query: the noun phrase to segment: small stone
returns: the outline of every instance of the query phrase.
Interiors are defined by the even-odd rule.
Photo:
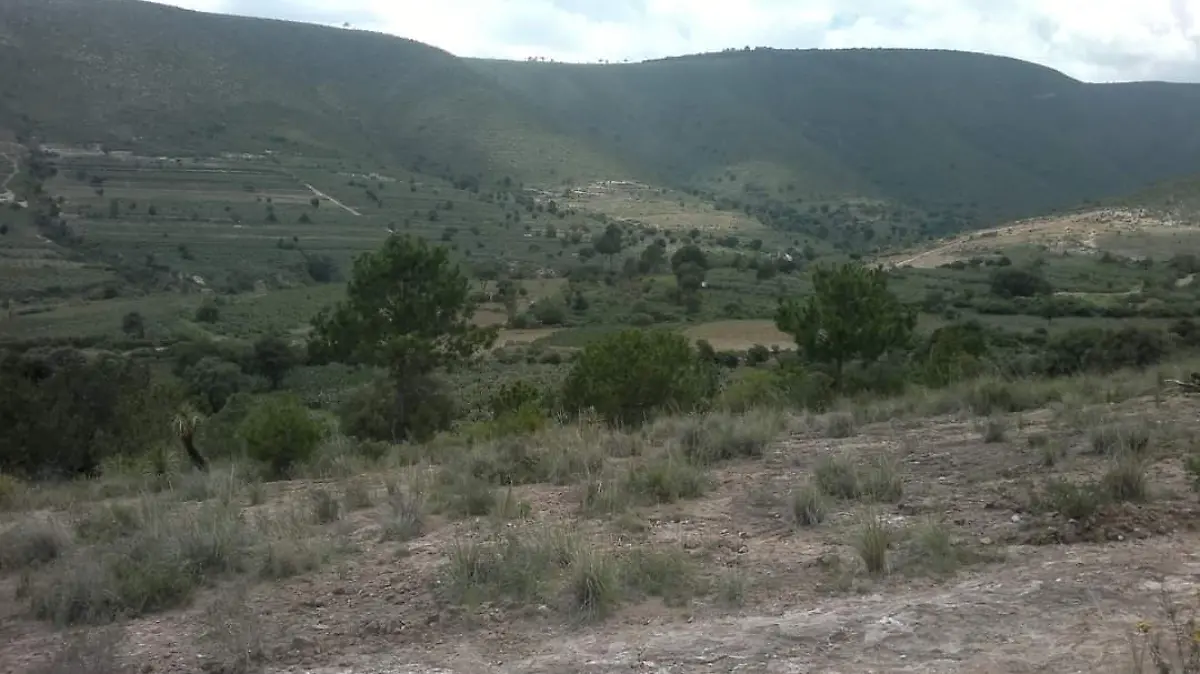
[[[1021,519],[1020,515],[1016,514],[1013,514],[1010,519],[1012,523],[1018,523],[1022,520]]]
[[[986,546],[988,545],[992,545],[993,541],[990,537],[984,536],[979,539],[979,543]]]
[[[751,536],[750,535],[749,533],[743,531],[738,534],[741,539],[747,539]]]
[[[743,544],[743,545],[739,546],[737,550],[738,555],[739,554],[744,554],[748,552],[748,546]]]

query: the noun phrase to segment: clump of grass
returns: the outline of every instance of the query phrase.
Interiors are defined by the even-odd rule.
[[[1061,515],[1071,519],[1083,519],[1094,516],[1105,503],[1104,494],[1092,484],[1079,484],[1060,478],[1050,480],[1044,484],[1041,492],[1034,497],[1033,506],[1035,510],[1057,512]]]
[[[347,510],[354,511],[369,508],[373,505],[369,484],[365,480],[359,479],[353,479],[344,485],[343,494],[343,500]]]
[[[249,506],[255,506],[262,505],[266,500],[266,487],[264,483],[261,479],[254,479],[247,483],[246,489],[248,502]]]
[[[838,439],[852,437],[857,431],[857,423],[853,414],[849,412],[832,412],[823,416],[821,420],[822,429],[826,437]]]
[[[684,458],[670,453],[665,453],[649,460],[635,464],[623,477],[619,488],[639,503],[648,504],[660,504],[671,503],[683,499],[693,499],[704,495],[711,486],[711,479],[705,470]]]
[[[607,554],[591,550],[585,550],[576,555],[569,567],[566,584],[573,612],[580,618],[586,620],[598,620],[607,616],[620,602],[622,592],[618,568],[612,557]]]
[[[435,504],[438,510],[456,517],[474,517],[488,515],[496,505],[496,495],[493,486],[489,481],[471,473],[466,473],[448,468],[441,472],[437,491],[435,495]]]
[[[500,541],[459,540],[452,545],[447,564],[443,568],[444,586],[450,600],[455,603],[470,605],[499,598],[506,598],[518,601],[540,600],[544,594],[545,582],[553,566],[553,558],[539,540],[525,540],[515,533],[510,533]]]
[[[622,476],[615,473],[610,472],[586,481],[580,491],[579,503],[581,512],[590,515],[611,515],[624,512],[630,504],[626,490],[627,486]]]
[[[891,527],[883,517],[876,513],[868,513],[859,524],[853,540],[854,547],[869,573],[876,575],[886,573],[888,564],[888,553],[894,534]]]
[[[1132,664],[1130,671],[1136,674],[1151,672],[1158,674],[1200,674],[1200,619],[1194,606],[1187,610],[1177,602],[1164,587],[1159,595],[1163,619],[1160,624],[1145,620],[1137,621],[1130,645]]]
[[[716,587],[716,596],[719,602],[726,606],[736,608],[741,607],[745,604],[746,594],[749,588],[749,579],[743,570],[736,568],[732,568],[723,573],[718,577]]]
[[[1061,393],[1056,384],[1048,386],[1041,382],[1025,380],[1011,381],[996,379],[983,379],[969,384],[966,390],[959,395],[964,407],[976,415],[986,416],[998,413],[1013,413],[1041,407],[1050,402],[1061,399]]]
[[[94,549],[82,550],[57,560],[47,570],[47,582],[31,588],[30,599],[35,615],[60,625],[107,623],[126,616],[138,616],[184,605],[199,586],[221,575],[238,571],[246,567],[254,539],[236,509],[219,505],[209,505],[194,511],[156,515],[139,530]]]
[[[519,499],[511,485],[496,495],[496,500],[491,515],[501,520],[527,519],[530,515],[532,508],[528,502]]]
[[[768,445],[784,427],[783,416],[776,412],[757,410],[739,415],[720,413],[687,418],[679,432],[677,438],[686,456],[695,463],[703,465],[740,458],[760,457]]]
[[[421,535],[423,531],[426,506],[424,495],[415,487],[403,489],[396,485],[388,484],[388,499],[386,505],[381,537],[385,541],[406,541]]]
[[[883,503],[893,503],[899,501],[903,495],[903,481],[898,463],[886,457],[881,456],[872,461],[862,470],[858,479],[859,488],[863,496],[872,501]]]
[[[0,571],[10,571],[38,567],[52,562],[60,557],[68,550],[72,542],[70,533],[55,520],[26,518],[0,533]]]
[[[257,566],[256,571],[259,577],[269,580],[279,580],[296,576],[318,569],[330,560],[332,549],[322,541],[308,538],[297,537],[273,539],[264,544],[256,560]]]
[[[976,422],[976,430],[980,435],[984,443],[990,444],[1001,443],[1006,440],[1009,427],[1009,423],[1005,418],[998,416],[992,416]]]
[[[246,599],[247,588],[239,584],[220,593],[217,598],[206,607],[202,616],[204,628],[202,636],[206,658],[206,670],[239,674],[247,674],[258,671],[265,658],[264,640],[260,621]]]
[[[75,532],[81,541],[93,543],[111,542],[136,533],[144,527],[151,515],[144,499],[131,503],[109,503],[92,506],[84,516],[75,523]]]
[[[502,437],[473,447],[462,459],[458,471],[467,472],[493,485],[516,485],[540,483],[568,484],[600,469],[605,461],[605,447],[621,434],[579,426],[550,429],[540,434]]]
[[[1040,463],[1046,467],[1053,467],[1066,456],[1066,448],[1062,442],[1051,440],[1031,446],[1036,446],[1038,450]]]
[[[695,589],[695,575],[693,567],[686,555],[679,549],[648,549],[639,547],[632,550],[621,561],[622,578],[626,587],[635,591],[648,595],[662,598],[668,605],[685,603]]]
[[[847,499],[855,499],[861,494],[857,466],[846,456],[842,455],[834,456],[830,455],[822,458],[815,467],[815,477],[817,485],[825,493],[838,498]]]
[[[1114,457],[1108,470],[1101,478],[1099,486],[1112,501],[1121,502],[1131,501],[1140,502],[1147,500],[1149,496],[1148,480],[1146,474],[1146,460],[1137,455],[1129,454]]]
[[[27,492],[28,488],[23,481],[13,476],[2,473],[0,473],[0,510],[7,510],[16,509],[23,500]]]
[[[199,588],[239,573],[256,572],[265,577],[278,578],[312,569],[327,561],[330,551],[318,542],[305,537],[304,511],[294,512],[290,522],[262,520],[252,527],[242,518],[239,506],[210,501],[195,508],[171,509],[146,505],[140,508],[142,518],[137,529],[104,531],[91,546],[77,548],[46,566],[38,582],[30,585],[28,595],[33,615],[61,626],[110,623],[121,618],[141,616],[186,605]]]
[[[335,496],[325,489],[319,488],[310,493],[312,516],[315,523],[322,525],[338,521],[341,517],[341,505]]]
[[[828,515],[829,507],[828,496],[815,484],[810,482],[793,491],[789,496],[788,503],[788,515],[793,525],[799,527],[814,526],[823,522]]]
[[[910,545],[912,556],[912,561],[922,569],[939,575],[954,574],[965,560],[964,551],[957,546],[950,531],[943,523],[934,520],[930,520],[917,526],[911,533]]]
[[[1185,470],[1192,480],[1192,489],[1195,491],[1200,491],[1200,453],[1193,453],[1184,458],[1184,464]]]
[[[1151,429],[1145,422],[1118,422],[1105,424],[1095,428],[1089,432],[1089,442],[1094,453],[1112,456],[1123,455],[1145,456],[1149,451],[1151,444]]]

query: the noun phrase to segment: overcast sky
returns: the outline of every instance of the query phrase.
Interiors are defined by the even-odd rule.
[[[1157,79],[1200,82],[1200,0],[158,0],[190,9],[304,21],[385,32],[425,42],[462,56],[522,59],[533,55],[561,61],[638,60],[751,45],[783,48],[890,47],[945,48],[1001,54],[1041,63],[1088,81]]]

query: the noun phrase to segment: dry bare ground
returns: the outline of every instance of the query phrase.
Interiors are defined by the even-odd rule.
[[[928,268],[1021,245],[1042,245],[1055,252],[1080,253],[1093,253],[1103,250],[1119,253],[1124,252],[1120,238],[1133,234],[1148,236],[1164,236],[1186,232],[1192,233],[1200,230],[1196,223],[1183,222],[1137,209],[1117,209],[1113,208],[1023,220],[995,228],[975,231],[942,241],[923,251],[903,253],[885,257],[880,261],[889,265]]]
[[[744,233],[763,228],[761,223],[737,210],[729,211],[718,210],[710,204],[699,202],[687,197],[681,201],[679,197],[642,183],[609,180],[591,183],[571,190],[567,198],[567,205],[573,208],[603,213],[616,219],[640,222],[666,230],[689,230],[694,228],[706,231]],[[542,198],[551,199],[558,195],[546,193]]]
[[[405,467],[398,461],[336,465],[322,477],[265,485],[214,476],[203,483],[182,481],[166,492],[94,500],[117,487],[11,492],[0,564],[0,672],[110,672],[77,663],[124,660],[137,672],[471,673],[484,672],[1131,672],[1132,653],[1162,629],[1162,592],[1186,607],[1197,607],[1197,500],[1185,464],[1199,426],[1194,400],[1160,395],[1086,407],[1071,393],[1046,407],[1011,413],[1013,396],[977,386],[941,397],[799,416],[767,411],[665,420],[642,432],[621,435],[583,424],[469,448],[438,450],[452,468]],[[31,608],[64,598],[52,590],[86,569],[87,541],[104,539],[101,513],[118,504],[156,504],[155,513],[232,505],[249,523],[293,516],[251,568],[216,576],[179,608],[124,621],[118,634],[82,626],[92,643],[33,618]],[[472,493],[464,476],[517,466],[540,466],[535,484]],[[310,565],[291,566],[300,540],[325,547]]]
[[[684,334],[692,340],[707,340],[716,350],[745,350],[757,345],[788,350],[796,348],[794,338],[780,331],[773,320],[757,319],[713,321],[696,325],[685,330]]]

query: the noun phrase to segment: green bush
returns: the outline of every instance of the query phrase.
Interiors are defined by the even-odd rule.
[[[528,406],[538,407],[543,393],[534,385],[522,380],[518,380],[504,384],[491,395],[488,401],[488,407],[493,419],[498,419],[508,414],[515,413]]]
[[[167,420],[178,393],[154,379],[147,365],[106,352],[90,356],[68,348],[47,352],[34,352],[0,357],[0,471],[14,477],[68,477],[98,473],[103,462],[111,457],[141,453],[165,439],[170,430]]]
[[[441,381],[433,376],[416,376],[407,380],[398,388],[390,379],[382,378],[352,393],[338,411],[341,427],[346,434],[361,439],[385,441],[398,443],[407,440],[422,442],[429,440],[439,431],[448,429],[456,416],[455,405]]]
[[[245,418],[240,427],[240,433],[249,457],[267,464],[274,476],[285,476],[293,466],[310,458],[325,434],[325,426],[312,416],[296,396],[288,394],[265,397]]]
[[[204,301],[197,309],[194,317],[197,322],[208,323],[217,323],[220,317],[220,311],[218,306],[214,302]]]
[[[702,360],[684,336],[675,333],[632,329],[606,336],[587,346],[575,361],[563,387],[563,403],[567,410],[578,411],[591,408],[611,424],[640,424],[664,411],[690,411],[702,405],[715,392],[716,371],[711,362]]]
[[[744,412],[751,409],[764,407],[773,408],[782,407],[787,401],[783,382],[778,373],[760,369],[743,369],[731,378],[718,396],[716,404],[719,408],[733,412]]]

